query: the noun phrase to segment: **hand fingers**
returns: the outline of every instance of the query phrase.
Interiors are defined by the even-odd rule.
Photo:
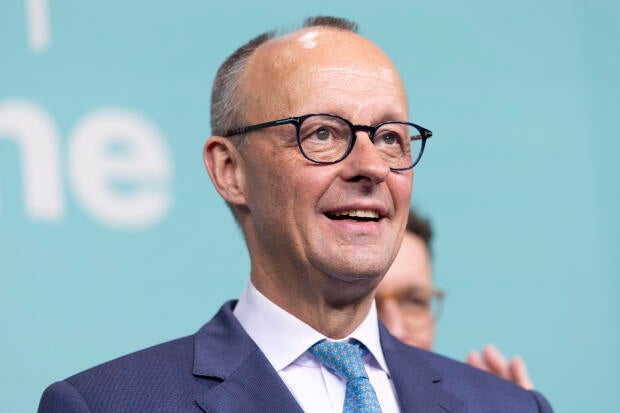
[[[467,356],[467,363],[472,366],[485,371],[489,371],[489,370],[479,353],[475,351],[471,351]]]
[[[514,383],[528,390],[533,389],[533,384],[527,371],[527,368],[521,357],[515,356],[508,362],[501,352],[494,345],[486,345],[480,353],[473,351],[468,354],[467,359],[467,363],[472,366],[491,373]]]
[[[501,352],[497,348],[492,345],[488,345],[483,348],[482,352],[482,356],[485,363],[488,367],[488,371],[489,371],[507,380],[511,380],[511,376],[507,361]]]
[[[534,388],[533,384],[528,374],[526,365],[520,356],[514,356],[509,363],[509,367],[511,379],[514,383],[526,389],[530,390]]]

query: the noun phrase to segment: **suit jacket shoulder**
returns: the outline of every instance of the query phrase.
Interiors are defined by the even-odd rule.
[[[44,392],[39,409],[44,412],[89,411],[96,412],[145,411],[149,408],[157,409],[164,406],[166,400],[175,400],[177,404],[190,406],[194,403],[189,394],[197,384],[186,376],[191,377],[193,346],[193,338],[189,336],[130,354],[92,368],[52,385]],[[63,405],[69,400],[72,400],[70,409]]]
[[[241,327],[232,313],[234,303],[230,302],[224,305],[215,317],[194,335],[175,340],[133,353],[100,365],[53,384],[44,391],[38,408],[39,413],[74,412],[106,413],[123,412],[219,412],[272,411],[292,412],[301,410],[291,394],[262,353]]]
[[[429,412],[491,412],[514,413],[538,412],[551,413],[552,409],[544,397],[535,391],[528,391],[512,383],[458,361],[402,343],[395,338],[381,325],[380,330],[383,351],[395,386],[402,410],[406,412],[412,411]]]

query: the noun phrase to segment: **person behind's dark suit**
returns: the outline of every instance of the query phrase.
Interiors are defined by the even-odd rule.
[[[405,124],[409,118],[405,90],[395,66],[377,46],[356,33],[356,25],[343,19],[320,17],[307,20],[304,29],[280,36],[268,32],[255,38],[232,54],[218,70],[212,94],[212,136],[204,146],[204,160],[213,184],[231,208],[243,231],[251,261],[250,281],[238,302],[226,302],[218,314],[195,334],[114,360],[51,385],[43,394],[38,412],[249,412],[342,411],[345,403],[369,402],[385,411],[422,412],[548,412],[552,410],[541,394],[531,392],[469,366],[401,343],[389,334],[377,320],[373,299],[376,287],[396,255],[404,231],[410,199],[414,167],[431,132],[419,126]],[[319,360],[323,346],[346,347],[363,365],[355,364],[356,379],[349,383]]]

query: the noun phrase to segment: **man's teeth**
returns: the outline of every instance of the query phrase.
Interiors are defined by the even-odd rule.
[[[335,216],[343,216],[354,217],[365,218],[378,219],[379,215],[377,211],[371,210],[348,210],[350,211],[346,211],[336,212],[332,214]]]

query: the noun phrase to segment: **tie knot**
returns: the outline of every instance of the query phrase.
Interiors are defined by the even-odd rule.
[[[348,382],[356,378],[368,378],[362,360],[362,356],[368,352],[364,345],[356,341],[352,343],[344,342],[333,342],[323,341],[313,345],[309,350],[321,363],[335,372],[340,377]]]

